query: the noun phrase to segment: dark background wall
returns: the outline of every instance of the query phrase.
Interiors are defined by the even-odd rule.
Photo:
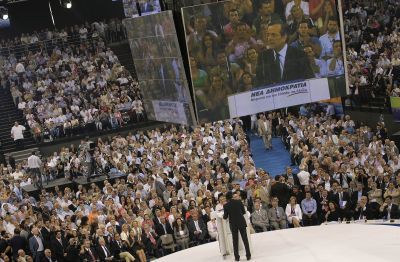
[[[91,22],[118,17],[122,18],[124,16],[122,0],[115,1],[109,0],[72,0],[72,9],[67,9],[61,6],[59,0],[27,0],[29,1],[10,4],[8,6],[11,28],[0,30],[0,37],[7,37],[24,32],[30,32],[37,30],[48,28],[53,28],[49,7],[49,2],[50,2],[57,29],[63,27],[77,24],[81,24],[87,21]]]
[[[376,125],[380,118],[380,113],[371,112],[363,111],[348,111],[344,114],[349,114],[353,120],[358,122],[358,123],[362,122],[374,128],[376,127]],[[384,112],[382,115],[383,115],[385,124],[388,130],[389,137],[396,133],[400,131],[400,123],[395,122],[394,123],[392,114]]]

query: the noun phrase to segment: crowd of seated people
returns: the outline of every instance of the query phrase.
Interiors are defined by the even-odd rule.
[[[0,74],[3,88],[10,91],[15,104],[23,113],[36,142],[51,141],[58,137],[71,136],[86,131],[115,129],[133,121],[141,121],[145,119],[144,110],[138,84],[131,76],[128,70],[121,66],[117,57],[111,49],[107,47],[102,37],[89,40],[80,36],[81,41],[61,44],[58,40],[44,48],[32,51],[28,50],[21,57],[11,54],[3,59]]]
[[[346,33],[345,37],[347,48],[348,71],[349,75],[351,94],[351,103],[356,106],[367,103],[377,96],[382,96],[386,97],[399,95],[400,91],[398,87],[400,63],[400,52],[398,48],[400,23],[399,22],[399,8],[396,2],[387,0],[375,1],[365,1],[345,1],[344,10],[344,29]],[[389,99],[386,99],[386,105],[389,106]]]
[[[46,45],[53,43],[62,43],[66,44],[72,41],[76,42],[83,41],[90,39],[97,39],[101,38],[108,43],[117,42],[126,39],[126,33],[120,19],[115,18],[108,21],[101,21],[90,24],[87,22],[81,25],[77,25],[53,30],[45,29],[31,33],[24,33],[19,36],[15,36],[9,39],[3,38],[0,42],[0,51],[2,55],[8,55],[9,53],[22,52],[28,48],[37,47],[43,47]]]
[[[294,173],[292,167],[287,167],[286,172],[271,179],[267,176],[265,180],[258,181],[261,185],[253,192],[254,210],[252,214],[252,221],[255,230],[259,232],[294,227],[317,225],[327,222],[380,219],[400,219],[400,211],[398,207],[400,198],[399,151],[394,142],[389,140],[384,123],[378,123],[375,129],[362,124],[358,125],[348,116],[338,120],[327,116],[323,111],[316,114],[297,117],[290,115],[282,118],[279,114],[271,113],[265,118],[261,118],[274,128],[273,133],[280,135],[290,154],[293,165],[299,165],[300,172]],[[278,121],[280,124],[275,126],[271,123]],[[255,125],[263,123],[257,121]]]
[[[93,155],[95,160],[105,172],[115,169],[126,174],[128,178],[119,178],[112,184],[106,181],[100,186],[93,184],[89,188],[79,187],[77,192],[67,188],[62,191],[56,188],[54,192],[42,191],[39,200],[22,193],[21,187],[32,182],[24,162],[14,167],[2,165],[2,182],[8,181],[10,187],[2,183],[1,187],[2,215],[4,221],[0,226],[0,230],[11,249],[0,251],[10,256],[18,257],[20,252],[13,244],[13,238],[22,236],[25,244],[37,241],[43,241],[43,248],[38,249],[37,245],[20,246],[24,253],[36,258],[50,252],[57,260],[72,261],[80,254],[82,261],[115,257],[130,261],[135,258],[139,261],[145,261],[148,256],[160,256],[172,251],[211,241],[217,237],[215,220],[211,220],[210,214],[218,203],[224,203],[223,195],[233,189],[233,179],[244,188],[247,183],[247,178],[256,177],[256,171],[241,124],[239,120],[232,122],[223,122],[196,128],[190,133],[183,127],[172,127],[163,131],[155,130],[98,140]],[[79,155],[87,149],[88,141],[83,141],[78,148],[63,149],[61,153],[43,161],[42,170],[48,168],[52,161],[58,166],[63,166],[65,174],[79,166]],[[164,245],[169,238],[174,244],[169,252]]]
[[[238,119],[199,126],[190,131],[182,126],[129,134],[125,137],[118,135],[96,141],[93,156],[95,173],[108,173],[117,172],[127,175],[115,179],[112,183],[107,180],[101,185],[91,184],[89,188],[80,186],[75,190],[68,188],[61,190],[57,187],[52,191],[42,190],[38,200],[21,191],[21,187],[33,182],[25,162],[12,166],[2,164],[1,169],[1,216],[0,231],[6,244],[0,246],[3,260],[6,256],[33,258],[52,256],[56,260],[75,261],[77,256],[86,261],[122,259],[126,261],[144,261],[151,256],[158,257],[183,249],[215,240],[218,236],[216,222],[211,213],[222,208],[228,192],[239,192],[251,217],[251,232],[259,232],[295,227],[318,225],[324,222],[399,218],[400,183],[398,149],[393,142],[387,139],[384,123],[380,123],[373,129],[362,124],[357,124],[347,116],[342,119],[336,119],[323,113],[304,116],[286,115],[282,114],[267,114],[263,121],[272,121],[272,115],[279,116],[278,125],[274,126],[274,134],[280,136],[294,162],[299,164],[300,171],[296,174],[290,166],[284,173],[273,178],[264,170],[256,168],[249,147],[249,138],[243,130],[242,122]],[[59,176],[80,175],[90,168],[85,157],[90,141],[85,139],[78,147],[62,148],[60,153],[43,160],[41,172],[45,173],[52,169]],[[38,240],[44,245],[34,245]]]

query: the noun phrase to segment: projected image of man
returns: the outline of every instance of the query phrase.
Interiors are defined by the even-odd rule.
[[[342,45],[341,41],[336,40],[338,41],[334,41],[333,46],[333,57],[327,61],[328,71],[328,75],[331,76],[341,75],[344,74],[344,66],[342,52]]]
[[[273,84],[288,81],[312,78],[315,76],[314,75],[306,55],[303,51],[287,45],[287,41],[288,39],[287,26],[281,22],[276,21],[268,26],[263,33],[263,40],[268,49],[263,51],[259,57],[259,60],[257,68],[257,83],[259,86]]]
[[[318,59],[314,52],[314,50],[310,45],[306,45],[304,48],[304,52],[305,52],[309,60],[310,65],[314,74],[315,78],[319,78],[326,77],[327,75],[327,65],[325,61],[326,60]]]
[[[311,32],[313,29],[312,25],[309,22],[309,20],[302,20],[298,25],[296,38],[294,40],[290,45],[293,47],[304,50],[305,45],[306,46],[311,46],[315,55],[319,57],[321,53],[322,49],[321,44],[318,37],[313,36],[312,37]]]
[[[327,26],[327,32],[319,38],[322,48],[321,57],[322,59],[327,60],[333,57],[333,45],[334,41],[340,41],[340,37],[339,30],[338,22],[336,17],[333,16],[329,18]]]

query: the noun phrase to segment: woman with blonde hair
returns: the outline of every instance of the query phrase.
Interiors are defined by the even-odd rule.
[[[302,212],[299,204],[297,204],[297,200],[296,197],[292,196],[290,199],[290,200],[286,207],[285,213],[286,213],[289,224],[293,224],[294,227],[299,227],[301,226],[300,223],[302,219]]]

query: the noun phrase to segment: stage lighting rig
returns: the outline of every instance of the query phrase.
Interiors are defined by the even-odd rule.
[[[8,10],[6,7],[2,6],[0,6],[0,18],[4,20],[8,20],[9,19]]]
[[[72,7],[72,1],[70,0],[60,0],[60,4],[64,7],[68,9],[71,9]]]

